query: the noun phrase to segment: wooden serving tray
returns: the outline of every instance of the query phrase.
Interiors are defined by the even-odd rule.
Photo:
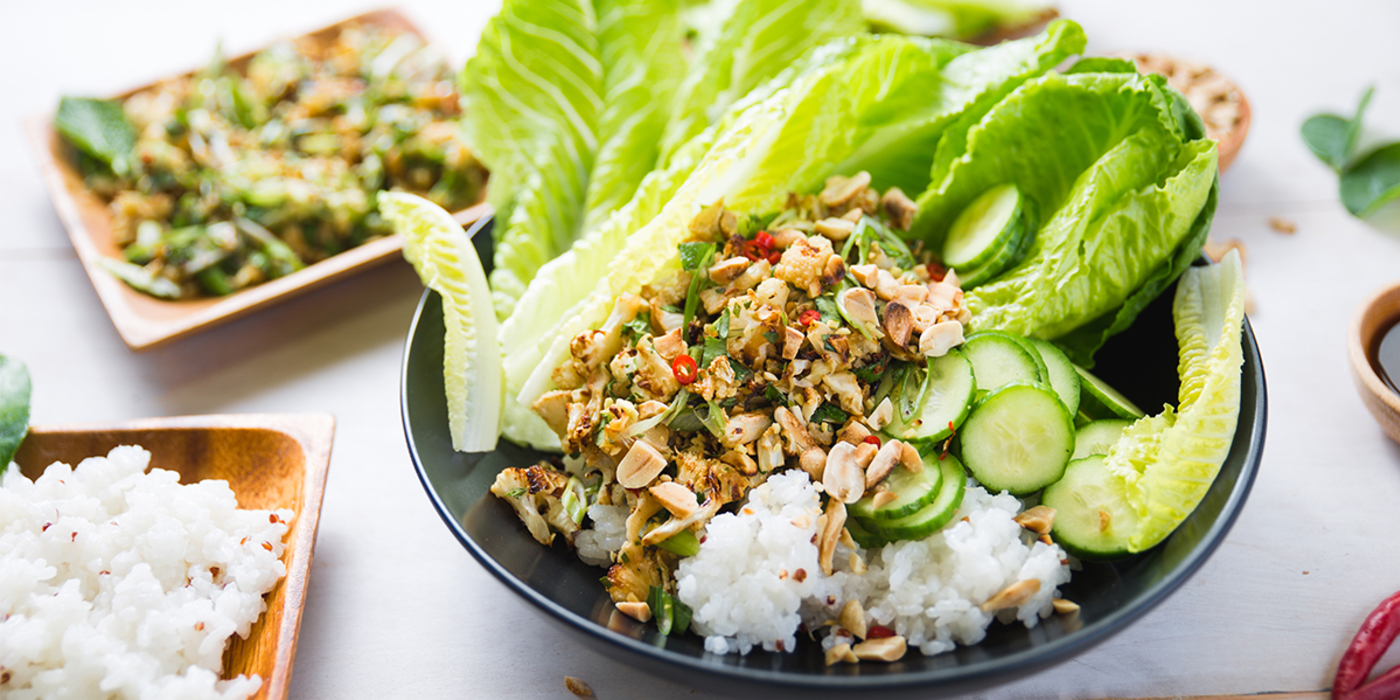
[[[161,300],[135,291],[98,265],[99,257],[121,258],[121,252],[112,235],[112,218],[106,202],[83,186],[83,177],[68,154],[68,148],[53,128],[51,113],[28,118],[24,124],[55,208],[98,295],[123,341],[132,351],[141,352],[218,325],[400,257],[402,238],[396,235],[378,239],[309,266],[297,272],[226,296],[174,301]],[[332,37],[350,23],[376,25],[425,38],[422,32],[399,12],[386,9],[365,13],[303,35],[309,37]],[[490,212],[489,206],[482,203],[455,214],[455,218],[466,226]],[[231,58],[228,65],[241,70],[257,51]],[[119,100],[156,84],[150,83],[113,96]]]
[[[283,558],[287,573],[266,596],[267,610],[252,627],[246,640],[235,635],[224,652],[222,678],[258,674],[264,682],[252,700],[282,700],[287,697],[336,422],[330,414],[247,414],[148,419],[106,424],[33,426],[14,459],[26,477],[37,478],[52,462],[61,461],[75,467],[85,457],[104,456],[118,445],[139,445],[151,453],[151,467],[179,472],[181,483],[193,483],[205,479],[226,479],[241,508],[260,509],[288,508],[297,513],[287,534]]]

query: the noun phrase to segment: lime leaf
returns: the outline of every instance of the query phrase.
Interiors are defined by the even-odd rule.
[[[392,192],[378,195],[380,212],[404,238],[404,254],[427,287],[441,294],[445,328],[444,377],[450,429],[455,450],[466,452],[480,452],[494,449],[500,430],[504,389],[496,322],[485,272],[468,236],[445,209],[412,194]]]
[[[1340,176],[1340,194],[1342,202],[1353,215],[1363,217],[1373,214],[1385,204],[1400,197],[1400,141],[1378,148],[1362,158]]]
[[[30,376],[24,363],[16,358],[0,355],[0,473],[4,472],[27,433],[30,411],[31,385]]]
[[[1139,530],[1129,539],[1130,550],[1143,551],[1161,542],[1194,511],[1209,489],[1231,448],[1239,415],[1243,353],[1241,342],[1245,288],[1239,256],[1234,250],[1217,265],[1192,268],[1182,275],[1178,284],[1173,310],[1179,349],[1179,405],[1174,409],[1168,405],[1160,415],[1143,418],[1128,427],[1106,456],[1108,468],[1123,478],[1127,497],[1140,516]]]
[[[1347,159],[1349,122],[1342,117],[1332,114],[1318,114],[1307,119],[1301,127],[1300,131],[1303,141],[1316,156],[1339,173],[1344,169]]]

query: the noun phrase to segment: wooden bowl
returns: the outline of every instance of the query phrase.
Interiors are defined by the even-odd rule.
[[[225,479],[235,494],[240,507],[261,509],[288,508],[297,513],[287,537],[283,559],[288,572],[266,596],[267,610],[252,627],[247,640],[234,635],[223,656],[223,679],[256,672],[264,681],[254,700],[282,700],[287,696],[334,433],[334,417],[328,414],[249,414],[148,419],[106,424],[33,426],[14,459],[25,476],[35,479],[52,462],[61,461],[76,466],[83,458],[106,455],[115,446],[137,444],[151,452],[151,466],[178,472],[182,483],[192,483],[205,479]]]
[[[171,301],[157,299],[132,289],[98,265],[100,257],[122,258],[114,239],[111,213],[106,202],[87,189],[66,144],[52,127],[52,113],[27,118],[25,126],[55,208],[98,295],[125,344],[133,351],[144,351],[218,325],[400,257],[402,238],[396,235],[378,239],[323,260],[290,275],[236,292],[230,296]],[[362,14],[304,35],[310,37],[334,36],[350,23],[375,25],[427,39],[404,15],[392,10],[380,10]],[[467,225],[491,210],[483,203],[457,213],[457,220]],[[230,66],[240,70],[257,51],[229,59]],[[113,96],[120,99],[155,85],[150,83]]]
[[[1359,306],[1352,317],[1347,336],[1348,353],[1353,381],[1364,405],[1391,439],[1400,444],[1400,396],[1381,379],[1372,361],[1372,349],[1386,330],[1400,318],[1400,283],[1395,283],[1376,292]]]

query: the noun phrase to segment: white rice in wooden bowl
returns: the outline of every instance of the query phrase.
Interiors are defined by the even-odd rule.
[[[227,482],[216,480],[181,486],[176,472],[147,468],[151,455],[139,447],[123,446],[72,467],[57,462],[32,482],[12,466],[0,479],[0,696],[7,700],[139,698],[143,700],[243,699],[260,689],[262,680],[256,676],[220,681],[222,654],[233,633],[245,637],[266,608],[263,598],[286,572],[281,557],[292,511],[239,510]]]

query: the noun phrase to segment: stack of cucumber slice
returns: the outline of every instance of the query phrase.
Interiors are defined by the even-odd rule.
[[[903,440],[918,446],[926,467],[919,473],[897,468],[883,483],[897,498],[876,508],[871,495],[851,506],[849,528],[854,539],[866,549],[893,541],[926,537],[949,523],[960,504],[968,473],[988,489],[1026,497],[1041,491],[1042,502],[1056,509],[1055,540],[1083,559],[1115,558],[1128,552],[1122,533],[1131,533],[1134,514],[1124,507],[1103,507],[1104,500],[1092,494],[1113,492],[1112,476],[1103,465],[1103,456],[1142,411],[1103,381],[1070,361],[1052,342],[989,330],[971,335],[960,349],[929,361],[929,397],[912,419],[895,421],[883,431],[887,437]]]
[[[1034,228],[1029,207],[1019,188],[1013,184],[1003,184],[988,190],[961,212],[946,235],[942,253],[944,264],[956,270],[962,287],[970,289],[993,278],[1017,264],[1026,254],[1034,238]]]

